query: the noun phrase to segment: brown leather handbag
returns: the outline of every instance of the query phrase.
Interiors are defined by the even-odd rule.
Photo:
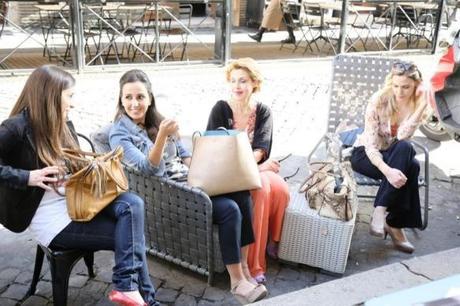
[[[352,170],[350,162],[343,162],[337,164],[338,169],[334,169],[334,162],[314,162],[310,164],[311,174],[301,186],[298,192],[304,192],[310,207],[318,211],[318,214],[325,217],[347,221],[352,220],[355,209],[354,199],[356,190],[356,184],[352,174]]]
[[[128,190],[128,182],[121,163],[123,156],[123,149],[119,147],[110,152],[102,154],[87,152],[76,150],[65,149],[65,159],[70,160],[72,174],[65,185],[68,213],[71,219],[75,221],[89,221],[98,213],[115,199],[119,194]]]

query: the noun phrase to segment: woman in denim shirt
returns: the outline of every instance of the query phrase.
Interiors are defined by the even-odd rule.
[[[153,164],[149,153],[155,145],[150,138],[146,129],[133,121],[127,114],[119,114],[110,132],[110,143],[111,147],[116,147],[116,144],[122,146],[124,150],[124,162],[128,165],[146,174],[161,176],[167,176],[173,178],[179,178],[180,174],[187,175],[187,168],[182,162],[189,166],[190,154],[184,147],[180,139],[174,139],[171,137],[164,142],[163,153],[163,157],[159,160],[158,164]],[[173,135],[164,135],[168,137]]]
[[[110,131],[109,141],[112,148],[119,146],[124,148],[124,163],[146,174],[169,177],[180,174],[186,175],[190,159],[191,154],[183,147],[178,133],[179,127],[176,121],[171,119],[166,119],[157,111],[150,83],[146,74],[140,70],[132,70],[125,73],[120,80],[120,92],[114,124]]]
[[[120,80],[120,91],[115,122],[111,129],[109,140],[111,148],[122,146],[124,150],[124,162],[130,166],[146,174],[172,177],[183,174],[186,178],[187,169],[184,165],[189,165],[190,159],[190,153],[182,146],[178,132],[178,124],[174,120],[166,119],[157,111],[150,81],[145,73],[140,70],[132,70],[125,73]],[[224,263],[230,276],[232,294],[243,304],[254,302],[264,297],[267,293],[265,286],[252,282],[252,278],[247,278],[243,271],[243,266],[247,266],[247,260],[249,245],[254,242],[254,235],[252,225],[252,203],[249,191],[242,191],[233,193],[211,197],[213,208],[213,222],[218,225],[220,247]]]

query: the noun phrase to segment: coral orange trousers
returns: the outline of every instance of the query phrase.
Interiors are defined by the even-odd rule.
[[[280,241],[285,210],[289,203],[290,198],[288,185],[279,175],[271,171],[264,171],[259,174],[261,175],[262,187],[256,190],[252,190],[251,194],[253,202],[253,225],[255,242],[249,246],[248,265],[252,276],[256,276],[266,271],[266,262],[265,255],[268,238],[276,242]]]

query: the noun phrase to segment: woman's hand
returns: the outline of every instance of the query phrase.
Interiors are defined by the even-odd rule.
[[[267,160],[258,166],[259,167],[259,171],[272,171],[276,173],[278,173],[280,168],[280,164],[277,160],[269,159]]]
[[[52,191],[53,189],[49,186],[46,184],[51,183],[56,183],[58,180],[57,176],[59,173],[59,168],[56,166],[50,166],[41,169],[35,170],[30,171],[28,183],[28,186],[35,186],[39,187],[48,191]]]
[[[163,134],[162,135],[167,137],[173,135],[177,133],[179,129],[178,123],[175,120],[171,119],[165,119],[160,123],[159,130],[159,134]]]
[[[399,189],[404,186],[407,181],[407,177],[398,169],[394,168],[389,168],[385,176],[390,184],[394,187],[398,189]]]

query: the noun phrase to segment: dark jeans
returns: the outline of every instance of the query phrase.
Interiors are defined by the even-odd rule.
[[[148,305],[159,305],[155,300],[155,291],[150,279],[147,265],[144,232],[144,204],[142,199],[133,193],[123,193],[89,222],[72,222],[53,239],[50,245],[50,249],[65,249],[74,248],[97,251],[98,250],[113,250],[115,254],[115,264],[112,279],[114,285],[114,289],[120,291],[127,291],[140,290],[140,291]]]
[[[254,242],[254,236],[252,224],[252,202],[249,191],[243,191],[211,197],[213,205],[213,222],[217,224],[219,229],[219,235],[220,247],[224,264],[226,265],[240,263],[241,261],[241,248]]]
[[[387,224],[392,227],[399,228],[407,227],[412,228],[421,227],[422,223],[420,207],[420,202],[418,186],[418,179],[420,168],[419,164],[415,157],[416,152],[410,143],[404,140],[400,140],[391,145],[387,150],[380,151],[383,156],[383,160],[389,167],[399,169],[407,177],[407,181],[405,185],[399,189],[392,186],[378,168],[372,164],[366,154],[363,146],[355,148],[352,153],[351,162],[353,170],[374,179],[381,179],[382,181],[377,193],[374,206],[382,206],[387,207],[388,215],[386,219]]]

